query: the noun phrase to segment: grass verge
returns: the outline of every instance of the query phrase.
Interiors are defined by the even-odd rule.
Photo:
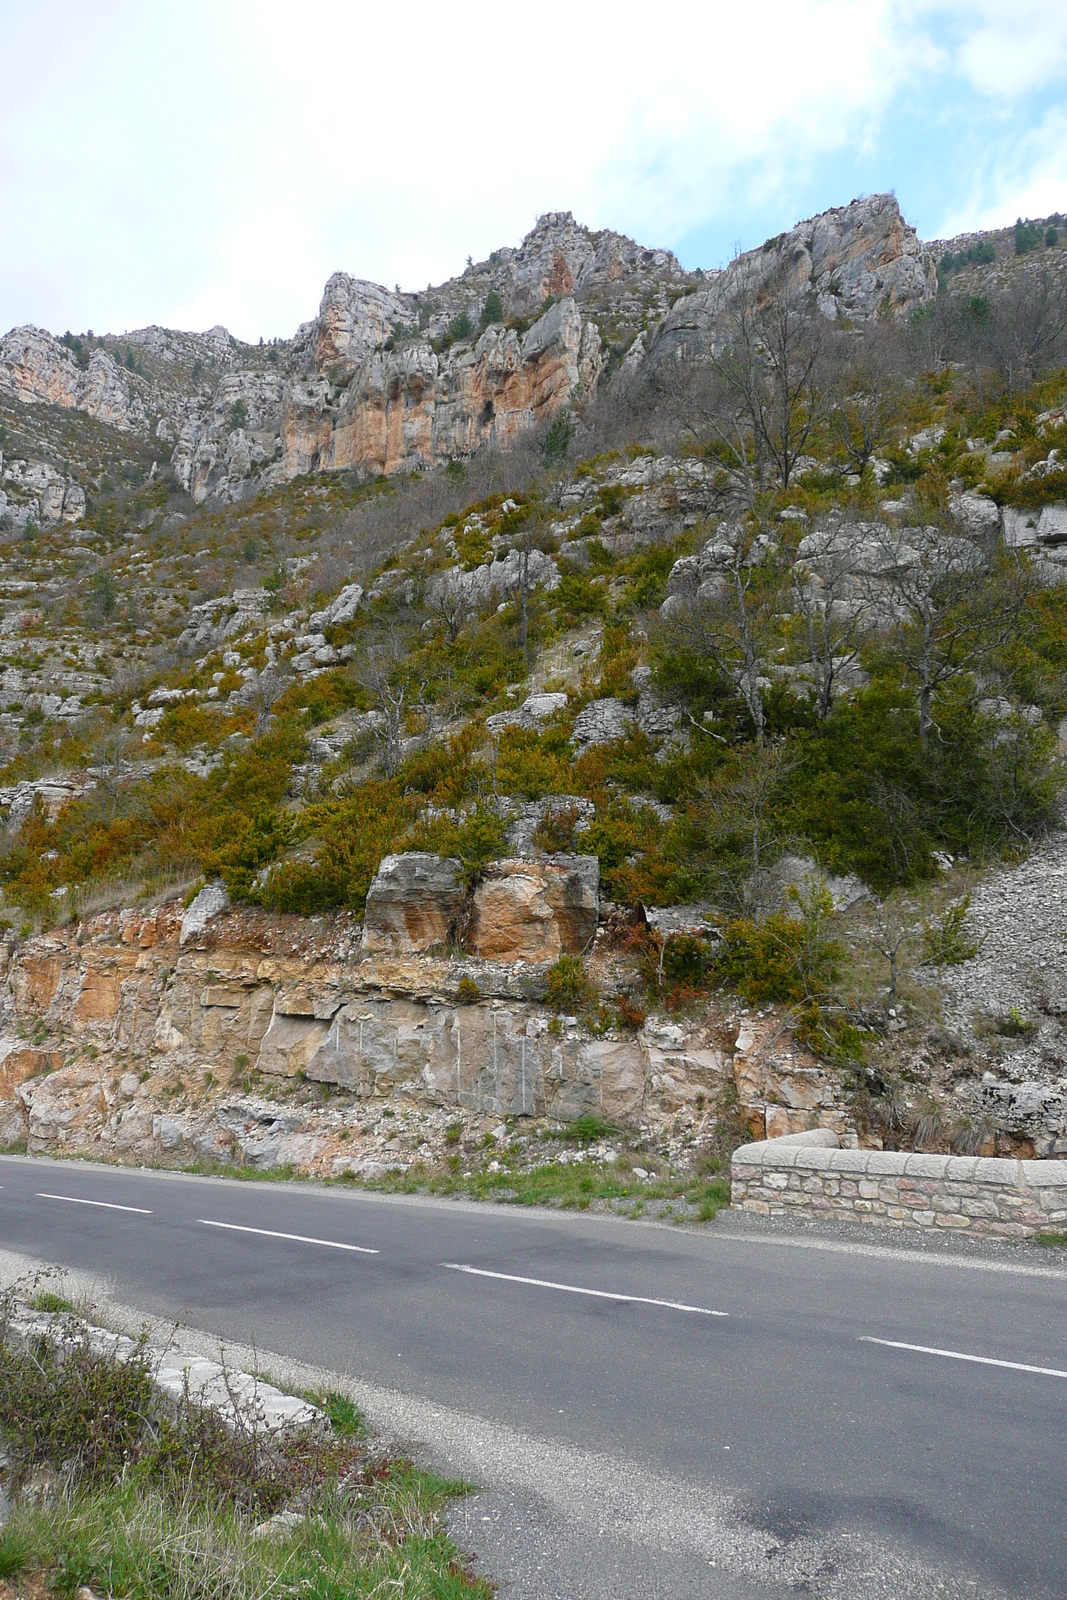
[[[389,1193],[453,1195],[508,1204],[576,1209],[605,1206],[636,1217],[652,1207],[684,1205],[687,1220],[695,1208],[695,1220],[709,1221],[729,1202],[729,1178],[703,1176],[644,1178],[604,1165],[551,1163],[525,1171],[504,1169],[494,1173],[482,1168],[464,1172],[434,1173],[416,1164],[405,1173],[388,1173],[379,1179],[364,1181],[362,1186]]]
[[[443,1514],[449,1499],[469,1488],[418,1469],[408,1460],[381,1453],[353,1403],[340,1394],[313,1395],[327,1418],[323,1428],[270,1436],[248,1419],[230,1427],[186,1397],[175,1408],[163,1405],[152,1385],[150,1353],[144,1343],[123,1363],[94,1352],[72,1317],[61,1356],[44,1338],[31,1349],[13,1347],[6,1336],[14,1295],[0,1298],[0,1444],[8,1457],[8,1486],[15,1508],[0,1534],[0,1580],[58,1600],[72,1600],[81,1588],[129,1600],[331,1600],[388,1595],[399,1600],[489,1600],[493,1586],[475,1574],[447,1533]]]

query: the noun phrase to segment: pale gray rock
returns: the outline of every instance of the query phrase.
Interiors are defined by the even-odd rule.
[[[309,632],[318,632],[328,626],[341,624],[353,620],[364,594],[363,587],[356,583],[345,586],[330,604],[322,610],[314,613],[309,617],[308,624]]]
[[[516,726],[533,731],[557,712],[565,708],[569,700],[565,692],[554,693],[540,693],[529,695],[520,707],[496,713],[486,719],[486,726],[490,732],[497,733],[507,726]]]
[[[1053,547],[1067,542],[1067,505],[1050,504],[1037,509],[1020,509],[1004,506],[1002,513],[1004,543],[1013,548],[1033,548],[1041,546]]]
[[[613,696],[594,701],[578,714],[570,740],[577,747],[584,748],[607,743],[627,737],[635,725],[634,712]]]
[[[936,264],[932,255],[921,245],[914,230],[904,222],[894,195],[874,195],[808,219],[760,248],[742,254],[720,272],[704,275],[709,288],[679,300],[660,326],[653,341],[651,359],[700,356],[713,342],[722,315],[735,297],[807,296],[823,316],[833,320],[844,316],[866,320],[879,315],[884,307],[896,312],[909,312],[933,298],[937,291]]]
[[[998,533],[1000,525],[1000,509],[993,501],[984,496],[966,493],[949,497],[949,510],[955,519],[970,536],[978,536]]]
[[[466,904],[466,892],[461,861],[423,852],[412,852],[384,857],[368,891],[361,947],[367,952],[413,953],[447,943]]]
[[[856,874],[837,876],[824,872],[813,858],[789,854],[781,857],[770,866],[750,875],[744,885],[743,892],[746,903],[755,914],[762,915],[779,910],[799,914],[797,895],[802,901],[814,892],[822,890],[829,894],[834,912],[841,912],[862,901],[871,898],[871,891]]]
[[[510,854],[518,859],[536,855],[534,835],[543,819],[549,816],[574,817],[574,833],[576,838],[586,831],[595,817],[595,803],[585,797],[570,795],[550,795],[535,801],[501,799],[501,811],[510,818],[506,837]]]
[[[182,920],[179,943],[183,945],[190,939],[202,933],[211,919],[229,907],[229,896],[224,886],[218,882],[205,885],[185,911]]]

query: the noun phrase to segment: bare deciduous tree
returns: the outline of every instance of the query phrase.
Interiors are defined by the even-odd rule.
[[[680,633],[682,642],[714,661],[721,674],[736,684],[752,717],[757,743],[764,743],[766,722],[763,693],[768,645],[777,625],[781,587],[777,551],[743,523],[721,523],[713,549],[717,565],[714,578],[715,593],[697,599],[690,606],[673,613],[667,628]]]
[[[706,865],[728,900],[736,907],[742,906],[755,888],[758,898],[761,878],[781,852],[784,840],[772,809],[792,772],[799,766],[799,760],[782,742],[746,748],[699,785],[698,811],[709,849]],[[737,855],[728,849],[731,840],[743,841],[743,852]]]
[[[805,647],[813,674],[816,712],[822,720],[830,715],[840,680],[856,667],[868,626],[869,607],[862,588],[857,586],[851,545],[846,533],[835,530],[814,538],[821,542],[805,564],[798,561],[790,570],[795,614],[802,624]]]
[[[386,642],[376,641],[366,651],[358,676],[371,697],[381,719],[374,728],[374,736],[381,752],[383,767],[387,776],[393,776],[399,768],[403,754],[403,733],[405,717],[409,705],[411,686],[406,667],[406,653],[403,642],[393,636]]]
[[[895,650],[918,686],[920,738],[924,746],[929,743],[933,719],[933,704],[938,689],[961,672],[973,670],[1004,647],[1016,633],[1021,614],[1036,582],[1021,556],[996,555],[967,540],[951,537],[934,528],[895,530],[883,526],[875,537],[885,559],[873,587],[868,575],[868,593],[873,604],[884,604],[887,590],[896,615],[891,631]]]
[[[1017,273],[1015,282],[1001,292],[993,301],[989,323],[989,340],[992,353],[1009,394],[1032,383],[1042,369],[1062,359],[1067,348],[1067,275],[1047,265]]]

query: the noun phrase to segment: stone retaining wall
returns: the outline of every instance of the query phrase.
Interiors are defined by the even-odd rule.
[[[839,1148],[838,1136],[824,1129],[741,1146],[732,1156],[732,1207],[763,1215],[847,1216],[853,1219],[895,1228],[908,1227],[1024,1238],[1043,1231],[1067,1229],[1067,1161],[997,1159]]]

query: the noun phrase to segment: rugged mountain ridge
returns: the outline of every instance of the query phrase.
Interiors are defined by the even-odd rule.
[[[937,292],[937,263],[903,219],[894,196],[875,196],[818,215],[715,272],[685,272],[670,251],[646,249],[618,233],[585,229],[567,212],[547,213],[516,248],[503,248],[442,285],[417,292],[394,291],[338,271],[327,281],[317,316],[288,340],[244,345],[219,326],[197,335],[152,326],[120,336],[55,336],[32,325],[13,329],[0,340],[0,398],[80,414],[124,439],[136,440],[157,471],[167,468],[195,501],[235,499],[310,471],[346,469],[389,474],[467,457],[486,445],[502,447],[550,423],[563,406],[594,394],[621,365],[631,372],[647,360],[696,356],[705,347],[725,304],[740,287],[764,295],[812,291],[826,317],[863,319],[920,306]],[[72,517],[78,499],[63,500],[70,483],[91,488],[91,466],[56,439],[41,461],[57,476],[48,495],[21,490],[27,467],[3,475],[9,515],[24,522]]]

